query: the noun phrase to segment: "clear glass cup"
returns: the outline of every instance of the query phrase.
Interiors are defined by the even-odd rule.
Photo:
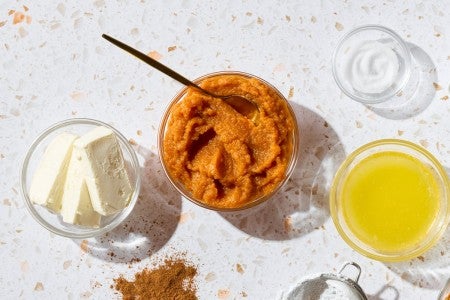
[[[126,219],[133,209],[137,201],[140,189],[140,169],[138,160],[136,154],[127,140],[120,132],[111,126],[103,122],[91,119],[75,118],[62,121],[53,125],[40,134],[31,145],[24,159],[21,171],[21,192],[26,206],[29,212],[38,223],[51,232],[66,237],[79,239],[84,238],[88,238],[104,234],[117,226]],[[98,126],[103,126],[112,130],[116,135],[123,154],[133,191],[129,204],[123,210],[116,214],[109,216],[102,216],[99,228],[92,228],[70,224],[63,222],[61,216],[52,212],[37,204],[33,204],[29,196],[29,190],[33,175],[46,148],[51,141],[59,134],[65,132],[81,135]]]
[[[412,66],[410,49],[401,37],[396,33],[390,29],[379,25],[365,25],[354,29],[341,38],[333,54],[332,61],[332,70],[335,81],[341,90],[349,97],[364,104],[378,104],[387,101],[396,95],[400,95],[403,88],[407,85],[411,75]],[[368,42],[376,42],[386,46],[394,52],[399,66],[398,71],[391,85],[381,92],[365,92],[354,88],[349,75],[349,65],[354,61],[354,50]]]
[[[421,147],[413,143],[406,141],[394,139],[385,139],[372,142],[359,148],[349,155],[340,167],[334,178],[330,193],[330,210],[333,221],[337,230],[346,243],[360,253],[370,258],[382,261],[401,261],[413,258],[419,256],[435,245],[444,233],[450,220],[450,184],[445,169],[433,155]],[[355,167],[365,158],[376,153],[388,152],[389,151],[399,152],[407,154],[419,160],[431,170],[438,185],[440,197],[438,201],[439,208],[436,217],[430,225],[427,233],[420,242],[406,249],[399,251],[381,251],[364,242],[359,239],[347,223],[343,213],[343,201],[340,192],[349,175]]]
[[[172,184],[185,198],[198,205],[205,208],[218,211],[236,211],[246,209],[262,203],[271,198],[285,183],[293,172],[298,158],[299,136],[298,126],[296,120],[295,114],[288,101],[276,88],[266,81],[256,76],[247,73],[234,71],[224,71],[205,75],[193,81],[197,84],[200,84],[205,79],[217,76],[228,75],[237,75],[249,78],[254,78],[261,82],[277,93],[278,96],[285,102],[293,122],[294,126],[291,136],[293,148],[290,157],[288,165],[285,171],[285,175],[282,181],[269,193],[253,200],[240,207],[226,208],[211,206],[194,197],[190,191],[183,185],[183,183],[173,178],[164,161],[164,137],[171,114],[172,109],[176,103],[182,101],[188,90],[188,88],[183,88],[172,100],[166,109],[160,124],[158,139],[159,153],[165,173]]]

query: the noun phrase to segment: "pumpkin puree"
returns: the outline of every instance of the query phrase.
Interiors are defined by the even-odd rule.
[[[167,169],[173,179],[182,183],[195,199],[209,206],[217,208],[239,208],[260,197],[272,192],[285,177],[286,169],[290,162],[293,146],[294,119],[287,106],[286,102],[274,89],[257,79],[238,75],[224,74],[206,78],[200,82],[201,87],[213,93],[226,95],[235,94],[241,95],[257,103],[260,113],[257,125],[236,111],[222,100],[205,95],[190,89],[182,99],[174,105],[171,111],[163,142],[163,158]]]

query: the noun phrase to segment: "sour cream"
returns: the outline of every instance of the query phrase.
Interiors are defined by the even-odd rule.
[[[346,75],[353,89],[362,93],[373,94],[382,93],[388,89],[394,84],[399,73],[400,64],[397,55],[388,44],[382,43],[378,41],[365,41],[351,49],[349,49],[346,71]]]

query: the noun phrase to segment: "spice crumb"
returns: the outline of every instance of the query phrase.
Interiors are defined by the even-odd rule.
[[[159,52],[156,51],[152,51],[147,54],[147,55],[152,58],[158,61],[159,60],[163,57],[162,56]]]
[[[446,95],[442,97],[441,96],[441,100],[444,100],[445,101],[449,99],[449,97],[450,96]]]
[[[20,23],[25,20],[25,15],[21,12],[15,12],[13,18],[13,25]]]
[[[72,261],[70,260],[68,260],[63,263],[63,268],[64,270],[68,269],[71,265]]]
[[[230,291],[225,289],[219,289],[217,294],[219,299],[227,299],[230,295]]]
[[[286,233],[287,232],[291,231],[293,227],[292,225],[292,221],[290,216],[287,216],[284,220],[283,225],[284,223],[284,228]]]
[[[244,272],[244,270],[241,264],[237,263],[236,266],[236,270],[238,273],[243,274]]]
[[[436,91],[442,90],[442,88],[438,83],[434,82],[433,81],[433,85]]]
[[[88,246],[88,242],[87,240],[83,240],[80,245],[80,246],[82,253],[87,253],[89,249]]]
[[[335,27],[338,31],[342,31],[344,28],[344,27],[341,23],[337,22],[335,23]]]
[[[168,52],[169,52],[173,51],[177,49],[177,46],[171,46],[169,47],[168,48]]]
[[[289,90],[288,99],[291,99],[294,95],[294,88],[292,85]]]
[[[44,287],[42,283],[41,282],[37,282],[34,288],[35,291],[43,291],[44,289]]]

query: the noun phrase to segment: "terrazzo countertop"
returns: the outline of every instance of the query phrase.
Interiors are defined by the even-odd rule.
[[[362,144],[381,138],[402,138],[421,145],[435,155],[450,173],[450,29],[449,1],[195,1],[191,0],[179,1],[0,1],[0,245],[0,299],[108,299],[121,297],[110,286],[121,273],[128,279],[160,257],[181,251],[198,266],[198,295],[200,299],[275,299],[307,275],[336,271],[347,261],[357,262],[362,268],[360,284],[370,299],[435,299],[450,274],[450,233],[449,229],[437,245],[421,257],[401,263],[383,263],[369,259],[352,250],[339,236],[330,217],[327,196],[331,178],[344,157]],[[218,213],[196,206],[180,196],[165,177],[157,153],[157,133],[160,119],[169,101],[183,86],[104,41],[101,33],[107,33],[145,52],[190,78],[221,70],[236,70],[252,73],[269,81],[288,98],[296,114],[301,133],[300,159],[293,175],[280,193],[265,204],[238,214]],[[72,117],[94,118],[112,124],[131,141],[140,161],[143,186],[137,206],[125,223],[106,236],[84,240],[72,240],[49,233],[32,218],[21,199],[19,173],[24,154],[38,134],[55,122]],[[411,102],[402,109],[393,111],[382,107],[367,107],[348,98],[337,87],[331,74],[331,54],[340,37],[355,26],[372,23],[381,24],[394,30],[406,40],[414,57],[420,82]]]

